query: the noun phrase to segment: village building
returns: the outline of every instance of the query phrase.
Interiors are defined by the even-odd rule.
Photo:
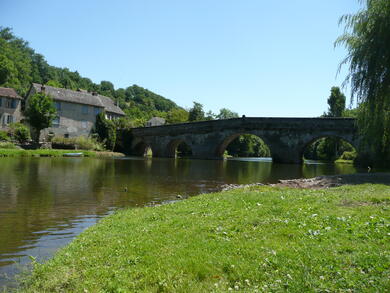
[[[79,90],[77,91],[33,83],[26,98],[26,104],[28,107],[28,98],[35,94],[43,92],[53,99],[57,112],[57,117],[52,123],[52,127],[43,130],[41,136],[46,138],[49,134],[51,135],[62,136],[66,137],[85,136],[89,135],[96,121],[96,117],[100,112],[104,111],[107,119],[113,120],[124,116],[126,114],[108,97],[102,96],[94,92],[89,92],[85,90]]]
[[[10,124],[16,122],[20,122],[22,118],[21,105],[22,98],[19,96],[13,88],[8,88],[0,87],[0,129],[7,129]]]
[[[157,126],[163,125],[167,122],[166,121],[164,118],[158,117],[154,117],[152,118],[148,121],[147,121],[145,125],[146,127]]]

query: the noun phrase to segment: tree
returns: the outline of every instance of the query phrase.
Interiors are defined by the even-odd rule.
[[[203,109],[203,105],[199,103],[195,102],[193,102],[193,106],[189,111],[189,121],[201,121],[205,119],[205,114]]]
[[[43,93],[36,93],[28,99],[28,103],[27,108],[25,113],[27,120],[31,126],[34,130],[34,138],[37,144],[39,140],[41,130],[51,126],[53,121],[56,116],[56,110],[54,106],[53,101],[49,96]]]
[[[365,5],[364,9],[353,15],[346,15],[341,18],[340,23],[345,23],[345,33],[336,40],[335,45],[344,45],[348,52],[346,58],[341,62],[340,67],[349,63],[349,72],[344,83],[351,85],[352,100],[355,96],[360,105],[358,116],[358,126],[363,138],[360,148],[360,153],[366,153],[366,159],[370,162],[381,162],[390,161],[390,0],[365,0]]]
[[[215,117],[218,119],[226,119],[237,118],[239,117],[238,113],[232,111],[226,108],[222,108],[221,110],[220,108],[220,113]]]
[[[171,110],[167,113],[167,122],[170,123],[182,123],[188,121],[189,115],[189,113],[185,110],[180,108],[176,108]]]
[[[210,109],[205,115],[204,121],[205,120],[209,120],[207,121],[214,120],[215,120],[216,116]]]
[[[94,132],[97,133],[98,137],[99,137],[99,141],[103,143],[107,149],[111,150],[115,150],[114,149],[116,142],[116,128],[114,122],[105,118],[105,112],[101,112],[96,116],[96,120]]]
[[[327,101],[329,106],[329,109],[326,115],[328,117],[342,117],[345,110],[346,99],[345,95],[341,92],[339,87],[332,87],[330,96]]]

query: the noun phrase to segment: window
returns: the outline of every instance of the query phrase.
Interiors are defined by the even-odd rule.
[[[2,107],[2,98],[0,98],[0,107]]]
[[[87,105],[83,105],[82,108],[82,114],[88,114],[88,106]]]
[[[61,111],[61,102],[55,102],[54,105],[55,103],[55,107],[57,111]]]
[[[82,120],[81,123],[82,128],[85,129],[87,128],[87,121],[86,120]]]
[[[101,112],[101,108],[98,107],[94,107],[94,114],[97,115]]]
[[[59,127],[60,123],[60,118],[58,115],[52,122],[52,126],[55,127]]]
[[[7,115],[6,118],[6,123],[4,124],[8,124],[13,123],[13,116],[11,115]]]
[[[5,107],[8,108],[12,108],[12,99],[6,98],[6,103]]]
[[[11,104],[11,108],[16,109],[17,107],[18,101],[14,99],[12,99]]]

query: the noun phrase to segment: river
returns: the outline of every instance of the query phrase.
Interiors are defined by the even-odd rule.
[[[271,160],[251,158],[226,160],[155,159],[133,158],[100,159],[84,158],[0,158],[0,290],[6,286],[15,286],[15,275],[28,270],[32,255],[40,262],[49,259],[57,249],[65,245],[86,228],[94,224],[101,218],[111,213],[118,208],[144,206],[175,201],[179,194],[184,198],[198,194],[219,190],[223,184],[273,183],[279,180],[324,175],[353,173],[360,171],[351,165],[343,164],[338,165],[309,162],[303,165],[287,165],[273,164]]]

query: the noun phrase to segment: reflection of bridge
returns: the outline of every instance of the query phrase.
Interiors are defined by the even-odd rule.
[[[139,128],[132,129],[133,138],[130,153],[137,155],[141,155],[145,153],[146,148],[151,147],[154,157],[175,157],[175,152],[179,144],[185,142],[192,150],[192,157],[202,159],[214,159],[221,158],[228,144],[241,134],[252,134],[261,138],[269,147],[272,155],[273,161],[283,163],[301,163],[305,147],[317,139],[323,137],[337,137],[345,140],[355,146],[358,142],[357,129],[355,125],[355,119],[349,118],[234,118],[236,119],[217,120]]]

